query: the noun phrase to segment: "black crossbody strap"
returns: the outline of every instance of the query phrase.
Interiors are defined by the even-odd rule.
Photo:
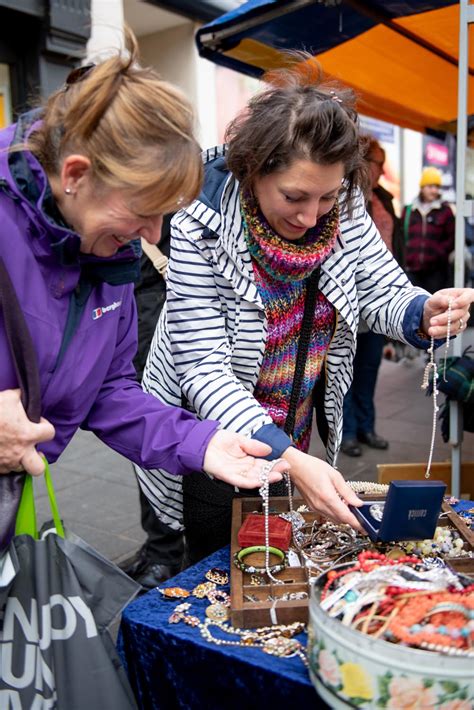
[[[288,412],[284,426],[284,431],[290,438],[293,434],[296,420],[296,412],[301,392],[305,370],[307,356],[311,339],[314,319],[316,299],[318,291],[318,286],[320,270],[319,266],[310,276],[307,283],[303,316],[299,338],[291,393]]]
[[[2,311],[7,340],[12,357],[21,393],[22,403],[29,420],[36,423],[40,421],[41,413],[41,395],[40,382],[35,349],[25,318],[19,303],[11,280],[2,258],[0,256],[0,307]]]

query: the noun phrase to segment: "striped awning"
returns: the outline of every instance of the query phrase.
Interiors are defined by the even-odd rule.
[[[457,70],[459,35],[459,3],[455,0],[413,0],[404,2],[399,0],[250,0],[198,30],[197,41],[200,54],[221,65],[258,77],[266,70],[281,65],[283,61],[282,51],[290,49],[307,50],[319,60],[326,75],[339,80],[355,89],[360,98],[359,112],[376,118],[420,131],[452,129],[457,116]],[[468,114],[474,114],[474,47],[470,41],[468,79]]]

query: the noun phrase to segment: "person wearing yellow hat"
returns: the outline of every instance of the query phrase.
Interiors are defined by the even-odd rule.
[[[442,175],[441,171],[437,168],[432,166],[428,166],[423,169],[419,184],[421,188],[428,186],[437,186],[439,189],[442,185]]]
[[[434,166],[428,166],[423,169],[419,183],[420,190],[419,194],[412,204],[405,207],[403,211],[402,218],[405,240],[405,261],[407,274],[414,285],[421,287],[432,293],[450,285],[449,264],[449,255],[454,249],[455,220],[451,208],[447,202],[442,201],[442,172]]]

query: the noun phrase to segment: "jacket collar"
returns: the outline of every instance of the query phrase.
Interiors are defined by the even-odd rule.
[[[426,215],[430,212],[437,209],[441,209],[443,207],[443,203],[440,198],[435,200],[431,202],[426,202],[422,201],[418,195],[413,201],[412,208],[418,210],[422,215]]]
[[[45,255],[52,254],[63,266],[80,268],[84,277],[91,281],[102,281],[115,285],[132,282],[139,278],[139,262],[141,250],[138,240],[119,250],[114,257],[105,259],[80,253],[80,236],[72,231],[63,219],[56,205],[47,176],[39,162],[33,154],[26,150],[17,150],[8,153],[8,167],[10,175],[8,186],[14,192],[34,223],[40,236],[48,235],[48,243],[39,244],[38,239],[34,247]],[[20,116],[15,128],[10,147],[18,146],[26,142],[30,133],[41,119],[41,110],[34,110]]]
[[[225,159],[226,146],[222,145],[205,151],[202,156],[205,167],[205,176],[203,188],[199,198],[184,210],[204,227],[200,238],[216,240],[214,246],[217,263],[222,274],[231,284],[236,293],[247,300],[255,303],[264,308],[254,280],[252,264],[243,233],[240,210],[239,183],[227,167]]]

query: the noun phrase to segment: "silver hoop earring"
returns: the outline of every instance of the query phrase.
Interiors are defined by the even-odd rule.
[[[67,186],[64,190],[65,194],[70,195],[72,194],[72,189],[68,187]]]

